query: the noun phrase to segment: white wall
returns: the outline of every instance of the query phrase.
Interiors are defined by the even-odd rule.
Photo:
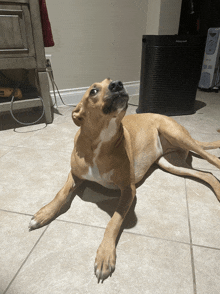
[[[47,0],[47,6],[54,37],[55,47],[46,49],[46,54],[52,54],[52,64],[54,71],[55,79],[60,89],[74,88],[88,86],[94,82],[102,80],[107,77],[114,79],[119,79],[125,82],[139,80],[140,76],[141,46],[142,35],[145,34],[146,26],[147,0],[113,0],[109,1],[103,0]]]
[[[161,0],[160,17],[159,35],[171,35],[178,34],[179,24],[182,0]]]
[[[178,32],[180,9],[182,0],[79,0],[47,0],[47,6],[54,37],[55,47],[46,48],[46,54],[52,54],[52,64],[56,81],[60,89],[66,89],[84,87],[91,85],[94,82],[100,81],[107,77],[114,79],[119,79],[124,82],[139,81],[140,77],[142,35],[147,34],[174,34]]]
[[[171,35],[178,34],[179,24],[182,0],[148,0],[148,6],[146,24],[146,34],[157,35]]]

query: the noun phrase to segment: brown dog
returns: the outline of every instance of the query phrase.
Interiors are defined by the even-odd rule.
[[[101,244],[98,249],[95,261],[95,274],[99,281],[104,280],[114,271],[116,260],[116,240],[123,221],[132,203],[136,193],[136,185],[144,176],[151,165],[155,162],[164,169],[174,174],[184,176],[191,176],[201,179],[211,185],[219,201],[220,199],[220,182],[211,174],[190,169],[185,160],[189,151],[193,151],[220,169],[220,161],[217,157],[206,152],[205,149],[212,149],[220,147],[220,141],[209,143],[202,143],[192,139],[186,129],[181,126],[171,118],[156,114],[137,114],[124,117],[128,104],[128,96],[121,82],[114,82],[109,79],[106,79],[100,83],[93,84],[86,92],[81,101],[73,111],[72,116],[75,123],[80,128],[75,137],[74,148],[71,159],[71,170],[65,185],[51,202],[42,208],[35,214],[30,223],[30,231],[50,222],[58,213],[67,200],[68,194],[73,191],[85,180],[94,181],[108,188],[122,190],[118,206],[107,226]]]

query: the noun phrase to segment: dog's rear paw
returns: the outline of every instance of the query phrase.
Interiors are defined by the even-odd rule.
[[[101,244],[97,252],[97,254],[95,262],[94,271],[99,283],[101,279],[102,282],[110,276],[111,276],[115,269],[116,257],[116,251],[115,246],[105,246]]]

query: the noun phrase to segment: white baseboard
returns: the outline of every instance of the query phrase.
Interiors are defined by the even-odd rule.
[[[84,94],[89,87],[80,87],[82,88],[63,89],[59,90],[61,96],[66,104],[77,105],[81,100]],[[129,95],[131,101],[133,95],[137,97],[138,97],[139,91],[140,82],[138,81],[133,81],[129,82],[125,82],[124,84],[125,88]],[[57,98],[57,102],[58,106],[62,105],[62,103],[59,98],[58,92],[56,90],[55,93]],[[52,90],[50,92],[53,102],[54,100],[54,94]],[[136,100],[137,99],[133,100],[136,101]]]

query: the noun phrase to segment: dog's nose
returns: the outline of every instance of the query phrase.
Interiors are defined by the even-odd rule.
[[[111,92],[117,92],[122,90],[123,88],[123,83],[120,81],[112,81],[109,85],[109,87],[108,87]]]

